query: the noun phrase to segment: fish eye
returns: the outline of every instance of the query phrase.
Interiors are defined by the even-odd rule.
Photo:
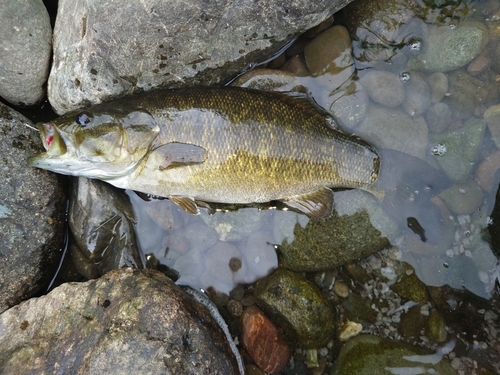
[[[84,112],[81,112],[83,113],[78,114],[75,119],[76,123],[84,127],[89,124],[92,120],[92,116]]]

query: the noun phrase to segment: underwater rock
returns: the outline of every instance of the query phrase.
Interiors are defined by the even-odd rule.
[[[407,374],[428,373],[437,373],[441,375],[456,375],[455,371],[444,357],[444,351],[452,349],[438,349],[436,353],[424,348],[399,341],[384,339],[371,335],[360,335],[349,340],[342,348],[330,374],[333,375],[354,375],[391,374],[400,373],[403,368]]]
[[[208,2],[200,6],[199,1],[176,0],[167,2],[160,0],[148,0],[133,2],[122,0],[104,3],[94,0],[77,1],[69,0],[60,0],[54,30],[54,48],[53,63],[48,84],[49,101],[59,114],[81,107],[90,103],[94,104],[124,95],[159,87],[210,85],[226,82],[251,64],[264,60],[284,46],[288,41],[328,18],[336,11],[346,4],[348,0],[329,1],[287,2],[240,0],[229,2]],[[129,25],[132,18],[135,25]]]
[[[309,76],[310,74],[305,63],[305,59],[303,55],[294,55],[279,69],[283,72],[288,72],[292,74],[297,77],[302,77]]]
[[[254,362],[266,373],[275,374],[281,371],[286,364],[290,356],[290,351],[280,332],[273,324],[263,313],[257,306],[252,306],[245,309],[242,318],[243,330],[241,342]]]
[[[475,179],[483,190],[488,193],[492,192],[494,188],[497,188],[497,184],[496,175],[500,167],[500,150],[497,150],[490,155],[483,161],[479,164],[475,172]]]
[[[61,176],[42,170],[29,167],[26,161],[29,156],[44,151],[37,133],[25,125],[34,126],[28,119],[6,106],[0,103],[0,153],[2,157],[0,163],[0,257],[2,261],[0,267],[0,312],[32,296],[48,286],[56,271],[64,240],[64,218],[66,195],[61,183]]]
[[[3,0],[0,15],[0,38],[2,42],[0,46],[0,96],[16,106],[29,106],[41,101],[45,94],[45,83],[48,77],[51,52],[52,31],[49,16],[42,0],[21,1],[17,0]]]
[[[398,76],[392,73],[385,71],[372,70],[367,73],[361,78],[360,82],[363,86],[371,99],[377,103],[392,108],[399,106],[405,99],[405,90],[401,81]]]
[[[70,190],[69,225],[76,245],[71,252],[74,260],[79,259],[79,262],[74,262],[76,269],[86,278],[98,277],[114,269],[125,267],[144,268],[146,263],[138,249],[134,229],[135,219],[130,200],[123,192],[102,181],[80,177],[73,180]],[[75,252],[79,252],[81,256],[75,256]]]
[[[312,283],[301,276],[285,269],[280,268],[267,277],[257,282],[255,292],[256,301],[265,313],[278,327],[282,329],[286,337],[299,346],[308,349],[318,349],[325,345],[334,337],[335,323],[335,316],[329,301],[324,298],[318,288]]]
[[[257,210],[253,208],[243,208],[234,212],[218,212],[212,215],[202,215],[201,218],[208,226],[216,231],[218,235],[218,239],[222,241],[239,241],[248,237],[253,232],[257,230],[269,220],[270,212],[269,210]]]
[[[328,95],[327,103],[331,103],[330,105],[326,105],[328,110],[343,129],[350,130],[352,129],[364,119],[369,104],[369,100],[366,91],[360,83],[355,81],[343,91],[334,93],[333,95]]]
[[[438,162],[447,176],[451,179],[457,182],[465,180],[471,173],[477,160],[478,151],[481,146],[486,125],[485,121],[471,118],[459,129],[432,136],[432,145],[443,144],[446,148],[446,152],[440,156],[436,156]]]
[[[45,296],[32,299],[12,308],[0,315],[0,367],[4,372],[17,373],[77,373],[108,374],[136,373],[147,374],[169,373],[176,374],[195,374],[204,373],[239,374],[238,364],[225,333],[206,307],[185,293],[169,279],[158,271],[122,269],[112,271],[99,279],[81,283],[69,283],[61,285]]]
[[[500,105],[493,105],[484,112],[483,117],[487,124],[489,130],[497,148],[500,148]]]
[[[412,118],[398,108],[389,108],[377,105],[370,105],[364,119],[354,130],[356,134],[365,139],[369,139],[374,146],[381,148],[387,148],[403,152],[416,157],[423,159],[425,155],[428,141],[428,129],[425,120],[419,116]]]
[[[354,62],[352,58],[352,49],[350,36],[346,28],[340,25],[336,25],[324,31],[313,39],[305,46],[304,53],[306,65],[309,71],[314,76],[319,76],[328,73],[336,77],[335,82],[337,84],[332,84],[331,88],[334,89],[340,86],[349,79],[354,71]]]
[[[488,41],[488,32],[486,28],[482,23],[465,21],[460,23],[455,27],[445,26],[429,28],[429,38],[426,52],[418,57],[411,58],[408,63],[409,68],[416,70],[428,70],[436,72],[444,72],[454,70],[467,64],[479,55]]]
[[[441,133],[447,130],[452,122],[452,112],[448,105],[442,102],[438,102],[430,107],[425,116],[427,121],[430,132],[435,133]]]
[[[283,267],[299,272],[304,271],[308,272],[317,271],[333,268],[383,249],[389,245],[388,237],[393,238],[398,228],[386,215],[375,198],[367,193],[357,190],[348,191],[335,193],[335,210],[332,216],[325,220],[311,220],[305,225],[296,223],[292,234],[284,238],[278,248],[281,256],[281,263]]]
[[[403,268],[401,274],[397,280],[389,288],[400,296],[408,301],[412,301],[418,303],[419,305],[423,305],[427,303],[429,299],[427,291],[426,286],[418,277],[413,270],[412,267],[404,263],[403,264]]]
[[[430,89],[430,93],[431,103],[436,103],[440,102],[443,97],[445,96],[448,91],[448,78],[444,73],[440,72],[436,72],[425,78],[428,84]]]
[[[451,187],[441,192],[438,196],[443,200],[450,211],[458,215],[466,215],[473,214],[483,202],[483,193],[477,182],[470,178],[465,181],[455,184]]]
[[[420,304],[410,308],[408,311],[401,315],[400,322],[398,326],[398,330],[404,338],[409,339],[419,337],[422,333],[424,326],[424,316],[421,312],[421,308]]]
[[[403,107],[408,115],[412,117],[421,115],[428,110],[431,104],[430,97],[430,90],[429,86],[425,80],[421,75],[416,72],[410,72],[411,79],[405,84],[405,98],[403,103]]]
[[[445,322],[442,316],[437,309],[432,308],[429,312],[429,315],[426,322],[425,333],[430,340],[437,342],[441,342],[441,343],[446,341],[448,335]]]

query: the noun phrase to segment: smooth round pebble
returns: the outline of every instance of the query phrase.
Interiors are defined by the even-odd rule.
[[[483,200],[483,193],[477,182],[469,178],[466,182],[458,183],[440,193],[439,195],[444,201],[449,210],[454,213],[460,215],[468,215],[473,213],[481,204]]]
[[[428,110],[431,104],[430,97],[430,91],[429,86],[422,76],[415,72],[410,72],[410,79],[405,86],[405,98],[403,103],[403,107],[408,115],[412,117],[421,115]]]
[[[431,106],[427,112],[425,116],[428,124],[429,130],[433,133],[441,133],[447,130],[451,124],[452,118],[452,114],[451,110],[447,104],[439,102]]]
[[[403,103],[405,96],[405,92],[404,87],[398,76],[392,73],[385,71],[372,70],[363,76],[360,81],[370,98],[375,102],[390,108],[396,107]]]
[[[448,78],[444,73],[440,72],[436,72],[425,78],[428,84],[430,89],[430,94],[431,102],[434,103],[441,101],[448,91],[449,85]]]

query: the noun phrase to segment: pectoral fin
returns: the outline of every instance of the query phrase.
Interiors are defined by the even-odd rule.
[[[180,196],[169,196],[168,199],[188,213],[196,215],[200,214],[200,212],[196,203],[192,198]]]
[[[160,170],[188,164],[204,163],[206,156],[206,150],[200,146],[183,143],[173,142],[157,147],[153,152],[156,158],[160,157],[162,161],[158,166]]]
[[[333,191],[328,188],[324,187],[316,191],[308,194],[290,197],[282,200],[287,206],[294,208],[304,213],[310,217],[317,219],[325,219],[331,216],[333,209]]]

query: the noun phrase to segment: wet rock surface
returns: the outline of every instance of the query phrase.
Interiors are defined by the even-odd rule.
[[[80,273],[89,279],[98,277],[112,270],[124,267],[145,268],[145,263],[137,245],[134,229],[135,218],[129,198],[121,191],[104,182],[81,177],[72,179],[70,191],[69,225],[72,236],[71,241],[76,245],[71,248],[70,256],[75,259],[74,263]]]
[[[184,374],[202,374],[207,373],[238,374],[238,366],[223,332],[206,308],[187,295],[169,279],[158,271],[124,269],[113,271],[99,279],[83,283],[70,283],[62,285],[45,296],[27,301],[3,313],[0,317],[0,367],[3,371],[20,373],[33,372],[43,373],[64,372],[102,374],[140,373],[145,374],[169,373]]]
[[[0,312],[32,296],[48,285],[55,273],[63,245],[64,230],[65,193],[60,183],[60,177],[49,172],[32,168],[27,165],[26,158],[43,150],[37,133],[25,125],[34,126],[29,120],[5,105],[0,104],[0,176],[1,182],[0,187],[0,256],[1,260],[0,271]]]
[[[402,368],[405,368],[408,373],[423,371],[431,373],[435,372],[444,375],[452,375],[456,373],[447,360],[438,357],[435,361],[430,362],[425,358],[432,356],[433,352],[420,347],[395,341],[385,340],[375,336],[367,335],[362,335],[354,338],[347,342],[342,349],[331,373],[333,375],[345,375],[392,374]]]
[[[52,31],[48,14],[42,0],[23,1],[13,0],[3,0],[0,4],[2,11],[0,15],[0,39],[2,43],[0,47],[0,95],[14,105],[23,106],[33,105],[41,100],[45,94],[45,83],[48,77],[51,48]]]
[[[256,287],[256,299],[257,303],[276,325],[282,329],[288,337],[289,341],[306,348],[320,348],[332,339],[333,335],[335,316],[328,301],[323,297],[318,289],[313,284],[296,273],[283,269],[279,269],[268,277],[259,281]]]
[[[226,81],[238,73],[250,63],[263,59],[275,52],[293,37],[323,21],[349,1],[326,1],[303,3],[279,3],[271,1],[257,2],[243,0],[235,2],[222,1],[201,6],[196,2],[175,1],[167,3],[156,0],[149,0],[139,4],[122,1],[108,3],[104,6],[98,1],[81,1],[63,0],[59,2],[58,14],[54,31],[54,63],[49,79],[49,99],[56,112],[62,113],[89,103],[97,103],[106,99],[162,86],[210,85]],[[123,20],[137,19],[133,27]]]

